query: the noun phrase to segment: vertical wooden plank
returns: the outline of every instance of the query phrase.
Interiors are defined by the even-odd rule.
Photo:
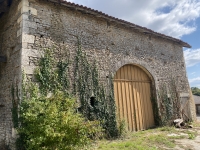
[[[137,131],[137,121],[136,123],[137,114],[135,109],[136,109],[135,103],[134,92],[134,86],[135,86],[133,82],[132,82],[129,84],[130,94],[131,107],[132,113],[132,122],[133,130],[136,131]],[[129,68],[129,76],[131,80],[134,80],[134,74],[133,70],[134,66],[130,65]]]
[[[150,119],[151,119],[150,122],[150,124],[151,122],[150,127],[153,127],[155,123],[154,122],[153,110],[152,106],[151,97],[150,98],[151,94],[151,89],[150,84],[149,82],[148,87],[149,100],[149,104],[150,108],[149,106],[150,116],[151,114]]]
[[[140,95],[140,99],[141,113],[142,128],[144,130],[146,128],[145,115],[145,110],[144,105],[145,107],[144,98],[143,84],[141,81],[139,84]],[[140,71],[140,75],[143,75],[141,73]]]
[[[141,112],[140,99],[139,88],[139,84],[137,81],[135,84],[135,92],[136,96],[137,106],[138,119],[138,123],[139,127],[138,125],[138,130],[141,130],[142,128],[142,123],[141,116],[142,118]],[[135,79],[138,80],[138,70],[136,66],[134,71]]]
[[[118,108],[119,112],[119,118],[120,120],[123,119],[123,110],[122,101],[121,88],[121,82],[119,81],[118,80],[117,85],[118,98],[119,110]]]
[[[127,81],[124,81],[123,96],[124,94],[123,100],[124,98],[124,105],[126,117],[125,115],[126,119],[126,121],[128,129],[129,131],[129,120],[128,113],[128,109],[127,105],[128,107],[127,102],[128,98],[127,97]],[[123,71],[124,79],[126,79],[126,74],[127,70],[126,66],[124,66]]]
[[[139,130],[143,130],[145,126],[144,125],[144,113],[143,104],[144,106],[143,102],[143,98],[142,87],[142,83],[141,82],[138,82],[138,89],[139,97],[138,102],[140,106],[140,110],[139,110],[141,114],[140,120],[141,124],[141,129]],[[141,72],[139,68],[137,68],[138,72],[137,75],[138,73],[138,77],[139,81],[141,81]]]
[[[144,106],[145,111],[145,115],[146,129],[149,128],[150,121],[149,114],[150,116],[149,111],[149,104],[148,99],[149,95],[147,91],[148,86],[147,88],[148,83],[144,83],[144,89],[145,103],[144,101],[145,105],[145,108]],[[145,77],[144,80],[147,80]]]
[[[136,82],[132,82],[132,86],[133,96],[133,100],[135,115],[134,113],[135,123],[135,130],[138,131],[139,129],[139,119],[138,108],[137,101],[136,86]],[[132,66],[131,68],[131,72],[132,80],[133,80],[137,79],[135,78],[135,74],[134,69],[135,71],[135,66]]]
[[[127,117],[128,121],[129,131],[132,131],[133,130],[132,125],[131,113],[130,100],[130,94],[129,87],[130,81],[127,81],[126,84],[125,88],[126,92],[125,95],[126,93],[126,101],[127,113]],[[126,69],[125,70],[125,79],[130,80],[128,75],[129,69],[129,65],[125,66]]]
[[[147,92],[148,98],[147,96],[148,110],[149,116],[148,114],[149,120],[148,119],[149,122],[149,127],[151,127],[152,121],[151,107],[150,98],[149,88],[149,84],[146,84],[147,88]]]
[[[135,124],[135,117],[134,108],[133,101],[134,103],[133,95],[132,82],[129,82],[129,91],[130,105],[130,109],[131,117],[130,115],[131,119],[132,131],[136,131]],[[132,80],[131,69],[132,66],[130,64],[128,67],[128,77],[131,81]]]
[[[136,82],[133,82],[133,89],[134,99],[135,113],[136,127],[137,132],[139,129],[140,131],[140,123],[139,116],[138,105],[138,101],[136,87],[137,89]],[[133,80],[136,80],[137,76],[136,78],[136,72],[135,65],[132,69]]]
[[[127,117],[126,99],[126,97],[125,92],[126,94],[125,87],[125,82],[123,81],[121,81],[122,86],[121,87],[122,98],[123,112],[123,117],[127,125],[128,122]],[[124,67],[122,67],[121,72],[121,79],[124,79]]]
[[[147,107],[148,107],[146,99],[147,97],[146,93],[147,95],[146,90],[146,85],[144,84],[147,84],[143,82],[141,83],[142,85],[142,104],[143,108],[142,106],[143,112],[143,117],[144,129],[147,129],[148,125],[148,120],[147,122],[148,118],[148,112]],[[142,69],[141,72],[141,81],[146,81],[147,80],[145,75]]]

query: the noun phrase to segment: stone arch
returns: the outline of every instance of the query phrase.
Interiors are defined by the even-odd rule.
[[[117,62],[114,67],[113,69],[113,73],[116,73],[118,69],[125,65],[130,64],[135,65],[139,67],[145,71],[152,80],[152,83],[153,81],[156,86],[157,84],[157,78],[155,74],[155,71],[153,70],[152,69],[148,64],[143,61],[134,59],[124,59],[122,60]]]

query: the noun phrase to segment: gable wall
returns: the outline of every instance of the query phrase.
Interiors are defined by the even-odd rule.
[[[77,45],[77,35],[81,40],[82,48],[91,60],[96,60],[99,68],[101,78],[105,81],[106,77],[109,73],[111,71],[113,75],[121,67],[126,64],[137,64],[147,69],[153,77],[155,84],[155,88],[158,89],[161,84],[169,82],[173,77],[177,83],[178,91],[184,95],[189,95],[190,91],[186,73],[182,47],[177,43],[142,33],[119,24],[107,21],[101,18],[59,5],[60,4],[50,2],[34,0],[29,0],[29,8],[34,10],[30,18],[24,21],[24,28],[27,28],[23,34],[29,35],[32,40],[31,42],[26,43],[25,49],[21,52],[23,56],[22,61],[22,66],[27,74],[32,75],[35,65],[33,60],[38,57],[38,51],[43,47],[51,47],[57,45],[65,46],[70,52],[70,56],[73,58]],[[194,118],[195,114],[193,101],[191,100],[190,107],[192,113],[190,117]],[[57,48],[54,53],[58,53]],[[74,77],[72,73],[71,78]],[[63,57],[65,52],[63,52]]]
[[[28,21],[35,25],[37,29],[30,27],[27,33],[35,36],[35,42],[32,44],[28,44],[27,48],[34,50],[38,50],[41,44],[46,42],[49,47],[51,42],[60,43],[68,46],[72,54],[76,46],[77,41],[76,36],[80,37],[82,41],[82,47],[91,57],[95,57],[99,61],[99,66],[102,70],[107,71],[111,69],[113,73],[120,67],[123,60],[129,60],[133,63],[139,64],[147,68],[153,75],[156,80],[166,80],[170,70],[176,77],[179,74],[183,74],[183,80],[187,79],[186,78],[185,71],[185,64],[184,64],[182,47],[175,43],[147,35],[139,33],[138,32],[113,23],[108,23],[106,20],[100,19],[90,15],[83,14],[77,11],[66,9],[68,8],[59,5],[48,2],[41,1],[36,3],[34,2],[30,3],[30,6],[36,9],[39,15],[35,16]],[[181,90],[187,90],[188,86],[188,85],[183,84]]]

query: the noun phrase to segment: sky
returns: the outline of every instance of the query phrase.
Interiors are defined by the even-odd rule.
[[[188,79],[191,87],[196,87],[200,88],[200,0],[140,0],[67,0],[67,1],[92,8],[103,12],[107,14],[133,23],[153,30],[182,40],[186,42],[193,47],[189,49],[187,48],[183,48],[184,52],[184,56],[185,60]]]

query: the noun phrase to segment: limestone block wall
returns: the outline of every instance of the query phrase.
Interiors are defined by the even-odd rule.
[[[83,49],[91,60],[96,60],[100,71],[100,77],[105,80],[110,71],[114,75],[119,68],[126,64],[135,64],[144,68],[153,76],[154,82],[153,81],[155,91],[159,89],[159,86],[170,81],[172,77],[175,79],[180,96],[186,97],[190,99],[189,93],[190,89],[187,77],[186,75],[185,64],[183,57],[183,53],[182,46],[175,42],[153,36],[148,34],[142,33],[119,24],[90,14],[83,13],[74,9],[68,8],[57,3],[35,0],[29,0],[28,6],[25,10],[30,13],[28,19],[23,20],[22,45],[23,45],[22,52],[22,66],[25,71],[25,73],[31,76],[35,67],[35,61],[40,54],[39,50],[46,47],[61,46],[65,46],[69,52],[72,59],[77,48],[77,37],[79,37],[81,41]],[[191,118],[195,119],[195,109],[191,99],[190,102]],[[59,49],[55,49],[55,53],[58,53]],[[63,57],[65,52],[63,51]]]
[[[14,146],[14,132],[12,120],[12,115],[11,111],[12,107],[12,96],[11,92],[12,86],[15,88],[20,85],[21,71],[21,36],[17,36],[18,31],[21,25],[17,23],[17,20],[20,15],[20,13],[17,6],[19,2],[18,0],[15,1],[13,1],[13,3],[9,11],[3,14],[0,18],[0,55],[6,56],[7,58],[7,62],[5,63],[0,63],[0,106],[1,104],[0,111],[0,149],[2,149],[4,144],[5,145],[10,145],[10,148]],[[17,92],[15,95],[17,96]]]

